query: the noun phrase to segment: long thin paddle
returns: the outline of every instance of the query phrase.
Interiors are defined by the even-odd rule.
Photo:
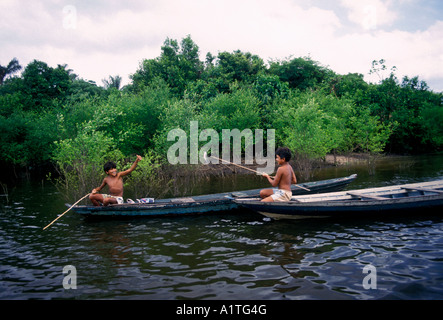
[[[70,210],[77,204],[82,200],[91,194],[89,193],[88,193],[76,202],[68,209],[65,212],[58,216],[58,217],[45,227],[42,229],[45,230],[47,228],[60,218]]]
[[[263,174],[257,171],[240,165],[230,162],[226,160],[222,159],[212,156],[208,156],[206,152],[204,154],[204,158],[207,163],[208,157],[211,158],[213,158],[217,160],[223,161],[227,163],[231,164],[244,169],[257,173],[261,174]],[[305,190],[307,191],[311,191],[310,189],[297,185],[295,185],[295,186]]]

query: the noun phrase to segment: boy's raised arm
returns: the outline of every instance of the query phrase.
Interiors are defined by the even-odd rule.
[[[135,161],[129,169],[121,172],[120,173],[119,175],[122,176],[128,175],[130,173],[137,167],[138,162],[142,160],[142,157],[139,155],[137,155],[137,159]]]

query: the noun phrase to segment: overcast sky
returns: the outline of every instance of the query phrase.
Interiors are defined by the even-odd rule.
[[[199,47],[202,61],[209,51],[216,56],[218,52],[239,50],[256,54],[265,61],[307,56],[338,73],[361,73],[367,76],[373,60],[385,59],[388,68],[396,66],[399,80],[405,75],[412,77],[417,75],[428,83],[431,89],[437,92],[443,91],[443,1],[439,0],[209,0],[141,0],[129,1],[107,0],[56,0],[38,1],[0,0],[0,64],[5,65],[15,56],[23,67],[35,59],[43,61],[56,68],[57,64],[65,64],[83,79],[96,81],[98,85],[102,85],[102,79],[117,75],[121,76],[125,85],[129,80],[129,75],[134,73],[143,59],[152,59],[159,56],[162,44],[167,37],[179,40],[189,35]],[[366,77],[367,82],[379,79]]]

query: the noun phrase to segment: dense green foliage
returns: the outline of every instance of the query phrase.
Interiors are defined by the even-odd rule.
[[[1,66],[0,107],[1,165],[11,168],[25,168],[49,163],[56,164],[62,173],[75,172],[78,177],[70,183],[78,184],[82,178],[88,186],[97,182],[86,179],[99,174],[102,162],[111,158],[125,166],[134,154],[149,155],[150,163],[166,162],[166,151],[171,142],[166,141],[168,130],[179,127],[188,132],[190,120],[199,120],[199,129],[212,128],[219,132],[223,129],[276,129],[276,146],[287,146],[292,149],[297,159],[320,159],[330,152],[403,153],[420,153],[440,151],[443,146],[443,117],[442,94],[430,91],[426,83],[417,77],[398,80],[393,71],[377,84],[367,84],[361,74],[340,75],[308,58],[290,58],[280,61],[271,61],[267,66],[259,56],[238,50],[231,53],[221,51],[217,56],[207,53],[205,62],[200,60],[198,47],[189,36],[181,40],[166,39],[157,58],[144,60],[131,77],[131,83],[120,89],[121,77],[115,76],[103,81],[105,88],[81,79],[63,64],[53,68],[41,61],[33,61],[26,66],[20,76],[14,75],[21,67],[15,58],[5,67]],[[385,69],[384,60],[373,62],[373,73]]]

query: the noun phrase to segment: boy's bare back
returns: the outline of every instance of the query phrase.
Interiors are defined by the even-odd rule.
[[[276,152],[276,161],[279,165],[279,167],[274,178],[272,178],[267,174],[263,174],[264,177],[268,179],[269,182],[273,188],[278,187],[278,189],[264,189],[260,191],[260,196],[265,202],[282,201],[289,201],[292,195],[291,184],[296,184],[297,182],[295,174],[292,168],[289,163],[290,157],[290,153],[289,149],[285,148],[279,148]]]
[[[277,171],[277,173],[275,177],[275,181],[278,181],[278,188],[281,189],[289,191],[291,190],[291,185],[292,183],[296,184],[296,179],[295,174],[292,168],[289,164],[289,163],[286,162],[280,166]]]

